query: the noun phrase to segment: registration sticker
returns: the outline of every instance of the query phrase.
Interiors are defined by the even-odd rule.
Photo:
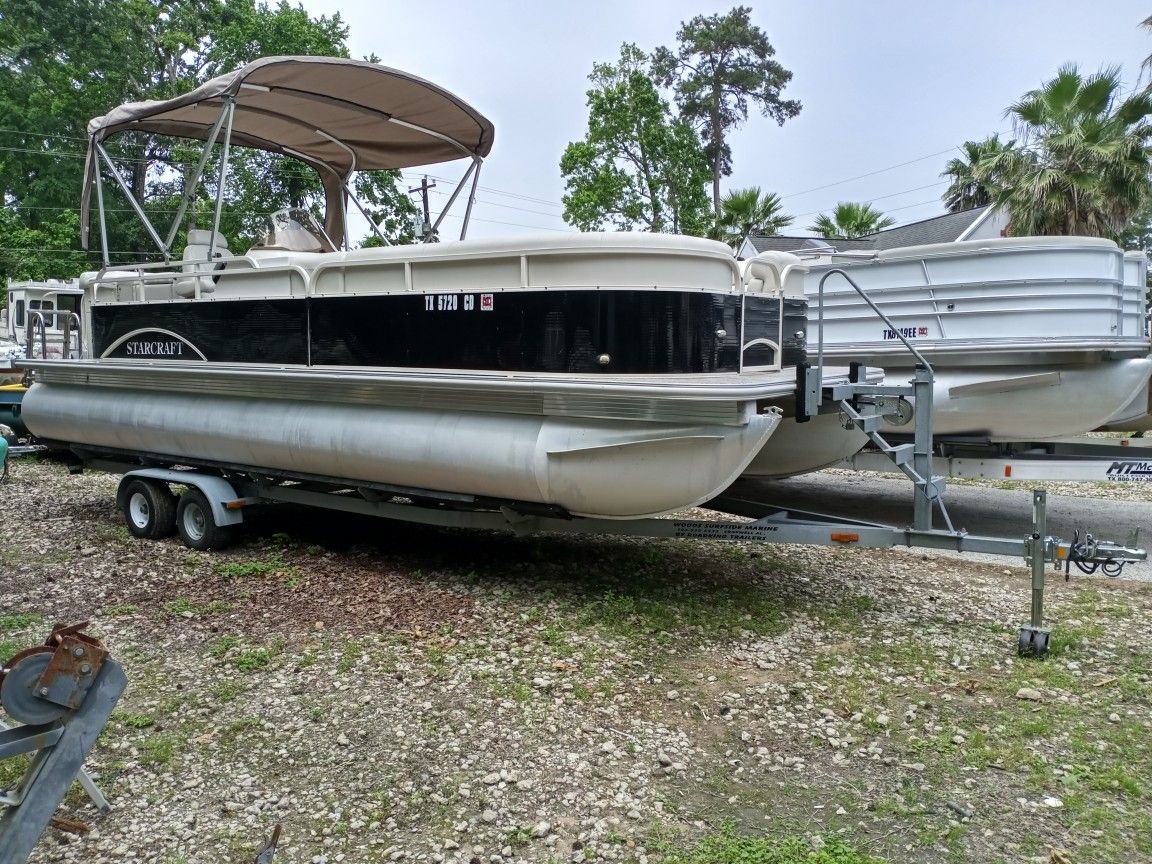
[[[480,311],[493,311],[494,294],[480,294]]]
[[[895,340],[901,337],[908,338],[920,338],[928,336],[930,330],[925,326],[919,326],[915,327],[905,327],[893,329],[886,328],[882,330],[882,338],[885,340]]]

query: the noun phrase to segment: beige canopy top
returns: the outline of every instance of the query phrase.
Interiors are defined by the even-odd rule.
[[[264,58],[210,80],[186,94],[169,100],[128,103],[88,122],[89,145],[82,205],[83,242],[86,248],[91,192],[98,167],[97,144],[118,132],[135,131],[207,141],[228,98],[235,100],[231,142],[238,145],[292,156],[316,167],[324,184],[327,202],[326,224],[331,237],[343,237],[343,186],[353,171],[405,168],[471,157],[483,158],[491,151],[495,129],[487,119],[451,93],[421,78],[368,62],[329,57],[285,56]]]

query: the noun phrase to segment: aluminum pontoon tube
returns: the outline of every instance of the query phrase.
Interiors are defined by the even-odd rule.
[[[33,433],[44,439],[189,460],[202,460],[344,478],[351,481],[383,483],[558,505],[577,515],[623,518],[660,514],[708,500],[735,480],[781,422],[777,410],[757,415],[751,403],[743,426],[647,422],[470,412],[139,391],[38,383],[24,397],[24,417]]]

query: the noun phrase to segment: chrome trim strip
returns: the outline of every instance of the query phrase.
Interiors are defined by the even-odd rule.
[[[724,373],[684,376],[668,382],[649,376],[624,377],[550,378],[545,375],[502,376],[494,373],[451,373],[366,370],[323,371],[277,367],[244,368],[194,365],[177,361],[130,362],[111,360],[98,361],[54,361],[26,363],[41,384],[132,390],[155,390],[201,396],[228,396],[257,399],[425,408],[432,410],[519,414],[745,426],[744,405],[791,395],[796,385],[791,370],[744,376]]]

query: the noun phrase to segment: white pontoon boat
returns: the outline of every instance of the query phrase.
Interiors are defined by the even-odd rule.
[[[24,420],[38,438],[69,444],[86,459],[131,457],[155,465],[185,465],[347,484],[365,496],[399,489],[468,507],[469,500],[616,519],[655,514],[706,501],[730,484],[757,456],[760,473],[777,471],[765,447],[795,386],[794,365],[804,357],[806,320],[802,287],[775,280],[766,261],[739,263],[723,243],[668,235],[596,234],[483,241],[463,241],[481,161],[493,144],[491,123],[456,97],[422,79],[365,62],[313,57],[265,58],[169,101],[127,104],[91,122],[83,225],[94,193],[105,250],[106,176],[114,180],[144,222],[167,262],[105,268],[83,276],[86,361],[27,362],[36,380],[24,400]],[[354,171],[404,168],[460,158],[472,163],[448,205],[472,182],[460,241],[406,247],[347,249],[346,213]],[[322,226],[304,210],[274,213],[265,241],[237,255],[218,231],[230,148],[239,145],[292,157],[314,168],[323,180],[326,208]],[[163,238],[136,204],[104,143],[121,131],[204,140],[204,152],[168,233]],[[188,230],[182,256],[172,252],[195,187],[216,144],[221,152],[213,225]],[[778,473],[794,473],[828,459],[788,449]],[[833,451],[857,435],[829,428]]]
[[[1149,412],[1148,385],[1151,369],[1145,295],[1146,257],[1141,253],[1125,253],[1109,240],[1080,237],[1020,237],[977,240],[890,249],[877,252],[827,254],[804,258],[810,307],[810,354],[817,352],[818,294],[823,280],[823,357],[837,363],[856,360],[884,368],[889,380],[905,380],[915,360],[901,341],[906,338],[935,368],[934,426],[937,436],[964,436],[995,441],[1034,441],[1081,434],[1108,424],[1125,429],[1136,429]],[[864,300],[834,269],[844,269],[891,320],[892,328],[880,321]]]

